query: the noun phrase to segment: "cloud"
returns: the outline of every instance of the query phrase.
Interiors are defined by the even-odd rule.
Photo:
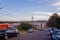
[[[47,16],[52,15],[52,12],[31,12],[33,13],[42,15],[46,15]]]
[[[49,18],[53,13],[54,12],[42,12],[36,11],[31,13],[38,14],[33,17],[36,18],[33,20],[37,20],[36,19],[39,20],[38,19],[43,20],[48,20]],[[38,16],[39,13],[40,16]]]
[[[60,1],[57,2],[52,4],[50,5],[52,6],[60,6]]]
[[[60,10],[60,8],[56,8],[59,10]]]
[[[32,20],[32,16],[24,17],[15,17],[3,16],[4,17],[0,17],[0,21],[31,21]],[[54,12],[33,12],[31,13],[38,14],[40,15],[35,15],[33,16],[33,20],[48,20],[49,18],[53,13]],[[60,16],[60,13],[58,13],[59,14]]]
[[[60,0],[55,0],[57,1],[53,3],[49,6],[53,6],[58,10],[60,10]]]
[[[34,18],[34,20],[48,20],[49,18],[49,16],[41,16],[35,15]]]
[[[26,17],[10,17],[4,16],[6,17],[2,17],[1,16],[0,21],[32,21],[32,16]],[[33,15],[33,20],[48,20],[48,16],[41,16],[35,15],[34,17]]]

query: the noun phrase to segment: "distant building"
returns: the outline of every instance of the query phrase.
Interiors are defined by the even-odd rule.
[[[39,29],[42,28],[42,29],[46,28],[46,22],[48,21],[42,20],[39,20],[35,21],[0,21],[0,23],[5,23],[16,24],[14,25],[19,24],[22,22],[26,22],[29,23],[33,25]]]
[[[42,29],[46,28],[46,22],[48,22],[43,20],[41,21],[42,20],[39,20],[35,21],[25,21],[32,24],[39,29],[42,28]]]

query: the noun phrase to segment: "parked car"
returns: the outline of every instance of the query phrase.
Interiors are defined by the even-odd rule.
[[[8,36],[13,36],[14,35],[18,36],[19,32],[17,28],[11,27],[9,27],[9,28],[6,32]]]
[[[35,30],[31,28],[32,29],[28,29],[28,32],[31,33],[35,31]]]
[[[6,40],[5,31],[7,30],[0,30],[0,39],[5,40]]]
[[[52,40],[60,40],[60,30],[57,30],[53,31],[53,32],[51,36]]]
[[[7,38],[5,34],[6,34],[6,30],[8,29],[8,25],[10,24],[0,24],[0,39],[6,40],[5,39]]]
[[[57,30],[57,28],[49,28],[50,35],[52,35],[55,30]]]
[[[9,27],[9,24],[0,24],[0,39],[6,40],[9,36],[16,36],[14,35],[18,36],[19,34],[18,29],[14,27]]]
[[[43,29],[42,28],[38,28],[39,31],[43,31]]]
[[[13,36],[19,36],[20,35],[17,28],[11,27],[10,27],[6,30],[5,35],[5,39],[8,39],[8,37]]]

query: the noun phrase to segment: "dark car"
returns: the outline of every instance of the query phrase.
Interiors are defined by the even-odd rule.
[[[14,35],[18,36],[19,32],[17,28],[11,27],[6,31],[7,35]]]
[[[6,30],[5,34],[6,36],[5,37],[6,39],[11,36],[19,36],[20,35],[17,28],[12,27],[8,27],[10,28]]]
[[[6,30],[0,30],[0,39],[6,40],[7,39],[11,36],[19,36],[20,35],[17,28],[11,27],[10,27]]]
[[[6,40],[6,35],[5,34],[6,30],[0,30],[0,39],[5,40]]]

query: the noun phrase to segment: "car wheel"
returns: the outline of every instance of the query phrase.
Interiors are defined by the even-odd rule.
[[[5,40],[9,39],[8,38],[8,36],[5,36]]]
[[[20,34],[15,35],[18,37]]]

